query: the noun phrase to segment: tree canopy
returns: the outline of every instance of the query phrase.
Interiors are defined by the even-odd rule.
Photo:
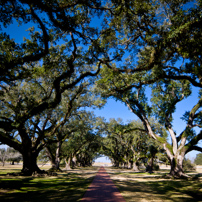
[[[116,10],[120,15],[112,15],[110,24],[108,24],[108,28],[116,31],[112,37],[107,38],[107,46],[113,49],[118,49],[122,57],[120,62],[105,62],[105,66],[101,70],[100,76],[97,81],[98,91],[106,98],[111,97],[124,103],[142,122],[149,136],[163,145],[171,164],[171,175],[180,176],[184,176],[182,166],[184,155],[192,150],[202,151],[201,147],[197,146],[198,142],[202,139],[201,122],[201,51],[201,44],[198,40],[202,35],[200,23],[201,21],[201,1],[168,1],[131,1],[120,3]],[[188,111],[182,116],[187,125],[181,134],[176,134],[172,124],[173,119],[172,116],[176,109],[176,105],[191,94],[191,86],[199,87],[199,94],[198,101],[196,100],[191,111]],[[155,132],[149,120],[154,115],[164,127],[170,135],[173,143],[169,143],[166,139],[159,136],[158,132]],[[152,90],[151,101],[147,92],[148,87]],[[200,45],[195,45],[197,41]],[[200,130],[193,130],[196,128]]]
[[[99,32],[96,27],[91,25],[93,18],[101,16],[102,9],[99,1],[72,2],[54,1],[2,1],[0,9],[1,35],[1,66],[0,93],[1,99],[0,138],[1,142],[14,148],[23,154],[23,159],[24,165],[23,172],[30,174],[38,169],[34,162],[39,152],[43,148],[44,142],[45,132],[55,127],[51,119],[51,115],[61,102],[65,93],[82,89],[85,82],[92,83],[89,78],[98,74],[101,63],[94,57],[97,47],[95,48],[94,41],[99,39]],[[17,23],[24,29],[23,25],[30,24],[29,32],[30,38],[24,38],[23,42],[17,42],[8,35],[6,28],[13,23]],[[71,106],[71,99],[77,99],[77,96],[68,94],[67,98]]]

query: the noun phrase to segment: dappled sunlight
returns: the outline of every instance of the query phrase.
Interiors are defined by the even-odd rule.
[[[183,187],[186,187],[187,183],[184,184],[184,182],[178,183],[171,181],[166,181],[162,182],[158,181],[152,182],[123,181],[117,180],[113,180],[118,187],[122,194],[126,200],[127,201],[134,201],[134,197],[137,201],[190,201],[194,201],[199,200],[202,195],[200,193],[200,195],[196,193],[195,192],[194,188],[190,189],[190,192],[192,192],[192,194],[188,194],[190,193],[186,191],[183,191]]]
[[[59,172],[57,176],[39,177],[12,176],[6,176],[0,172],[0,196],[1,200],[6,201],[58,201],[68,201],[73,202],[77,201],[82,197],[90,183],[91,183],[97,171],[97,168],[88,169],[79,169],[71,170],[71,172]],[[15,168],[9,171],[15,172]]]
[[[126,169],[120,169],[106,168],[111,178],[122,194],[126,200],[131,202],[136,201],[172,201],[176,202],[185,201],[200,201],[202,197],[202,179],[200,178],[197,180],[185,180],[177,179],[179,180],[167,179],[165,177],[164,172],[159,171],[155,173],[150,174],[146,173],[132,172]]]
[[[12,170],[9,165],[9,170],[5,169],[8,167],[0,167],[0,198],[4,201],[31,201],[42,201],[63,201],[74,202],[80,200],[88,188],[92,192],[104,189],[107,198],[110,194],[109,189],[112,186],[111,182],[106,183],[106,187],[102,186],[102,182],[103,182],[110,177],[115,184],[117,188],[114,192],[115,196],[120,191],[122,195],[127,202],[132,202],[136,201],[140,202],[153,201],[172,201],[176,202],[187,201],[200,201],[202,197],[202,180],[200,176],[197,180],[183,180],[179,179],[175,180],[165,178],[165,170],[161,171],[162,170],[150,174],[143,172],[137,172],[127,169],[118,169],[110,167],[104,167],[108,174],[106,175],[102,169],[100,172],[101,176],[97,180],[97,184],[89,186],[93,180],[98,171],[99,167],[78,168],[67,171],[59,172],[57,176],[41,177],[10,176],[6,176],[6,172],[18,172],[20,169],[20,165],[13,167]],[[96,201],[98,196],[95,196]]]

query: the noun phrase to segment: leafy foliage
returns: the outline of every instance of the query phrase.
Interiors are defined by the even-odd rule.
[[[185,158],[184,162],[183,160],[183,169],[186,171],[191,171],[196,170],[195,165],[190,161],[192,160],[188,159]]]
[[[202,153],[198,153],[200,154],[197,154],[195,159],[194,162],[196,165],[202,165]]]
[[[124,124],[121,119],[116,120],[112,118],[109,123],[105,123],[106,137],[103,138],[103,147],[101,152],[110,158],[112,162],[115,167],[124,167],[136,169],[137,165],[145,164],[146,165],[151,158],[155,158],[157,153],[160,152],[161,145],[157,144],[148,137],[141,122],[137,121],[132,121],[127,124]],[[154,123],[157,127],[158,129],[158,124]]]

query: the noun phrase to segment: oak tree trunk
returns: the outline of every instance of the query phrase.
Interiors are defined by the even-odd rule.
[[[73,156],[72,161],[72,166],[73,168],[76,167],[77,163],[77,159],[76,156]]]
[[[148,164],[146,168],[146,172],[153,173],[153,162],[154,158],[152,156],[148,162]]]
[[[170,175],[174,177],[183,178],[185,178],[190,177],[184,173],[183,166],[184,155],[180,155],[180,154],[176,156],[171,158],[170,161],[171,168],[170,171]]]
[[[21,171],[23,175],[27,176],[31,176],[34,173],[42,173],[45,171],[40,170],[37,164],[37,161],[38,153],[32,152],[32,149],[31,148],[29,149],[24,150],[23,155],[22,153],[23,159],[23,167]]]
[[[65,160],[65,164],[66,164],[65,170],[71,170],[72,169],[71,166],[71,157],[69,157],[67,162],[66,158]]]
[[[60,167],[60,160],[61,162],[60,156],[61,144],[60,140],[58,143],[57,141],[57,147],[55,152],[55,156],[53,155],[48,155],[52,158],[49,159],[51,159],[51,163],[52,167],[50,170],[57,171],[61,170]]]
[[[134,161],[133,164],[133,171],[135,171],[139,172],[139,169],[137,165],[137,162]]]

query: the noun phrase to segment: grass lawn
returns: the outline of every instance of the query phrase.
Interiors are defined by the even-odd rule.
[[[21,169],[20,165],[16,166],[7,165],[6,167],[0,166],[0,201],[38,201],[36,202],[45,201],[62,201],[75,202],[80,200],[87,189],[87,188],[92,181],[99,167],[76,169],[65,172],[60,172],[57,176],[45,177],[33,177],[11,176],[7,176],[6,173],[19,172]],[[130,170],[124,169],[115,169],[107,167],[106,169],[109,174],[116,185],[127,202],[143,202],[152,201],[156,202],[161,201],[187,202],[202,201],[202,176],[196,180],[180,180],[166,179],[164,176],[169,170],[164,170],[151,174],[143,173],[136,173]],[[40,169],[48,169],[48,167],[43,167]]]
[[[107,171],[110,175],[111,178],[120,191],[123,196],[127,202],[135,202],[133,201],[141,202],[152,201],[156,202],[157,201],[162,202],[166,201],[183,202],[189,202],[202,201],[202,177],[196,180],[192,180],[170,179],[166,179],[164,176],[167,171],[160,171],[152,174],[142,173],[137,173],[123,169],[114,169],[108,168]],[[192,174],[197,174],[196,172]]]
[[[47,177],[33,177],[11,176],[6,176],[6,173],[19,172],[21,168],[20,169],[18,165],[13,168],[10,166],[8,167],[0,167],[0,201],[38,201],[36,202],[43,201],[62,201],[75,202],[80,200],[87,189],[87,188],[92,181],[97,171],[97,168],[83,169],[77,169],[67,172],[60,172],[57,176]]]

